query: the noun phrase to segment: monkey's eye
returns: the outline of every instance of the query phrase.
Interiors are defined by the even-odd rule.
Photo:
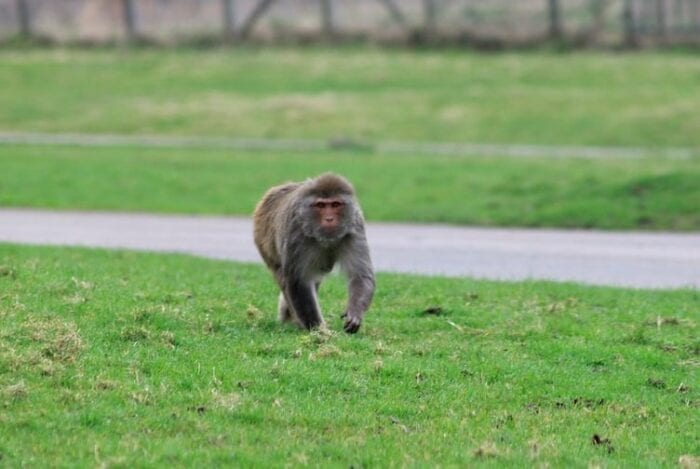
[[[338,208],[344,205],[342,202],[338,201],[334,201],[331,203],[331,207],[334,208]]]
[[[319,202],[321,201],[314,203],[314,207],[320,209],[324,209],[326,207],[326,203],[324,202]]]

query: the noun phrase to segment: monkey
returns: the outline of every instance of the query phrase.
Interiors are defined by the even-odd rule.
[[[290,182],[268,189],[254,210],[254,242],[264,262],[273,275],[280,289],[278,307],[279,317],[282,322],[294,323],[300,327],[308,330],[325,325],[318,300],[318,291],[324,277],[338,263],[347,278],[348,297],[347,306],[343,315],[345,332],[353,334],[357,332],[370,305],[375,291],[375,277],[365,232],[364,217],[351,183],[343,177],[332,173],[325,173],[317,177],[301,182]]]

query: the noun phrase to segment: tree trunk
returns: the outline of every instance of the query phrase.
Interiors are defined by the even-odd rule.
[[[427,35],[431,35],[435,32],[436,20],[436,9],[435,0],[423,0],[424,20],[424,28]]]
[[[242,26],[240,32],[241,37],[247,38],[257,22],[272,5],[276,0],[260,0],[256,5]]]
[[[559,0],[548,0],[549,31],[549,37],[552,39],[560,39],[562,35],[560,8]]]
[[[657,34],[660,40],[664,40],[667,36],[666,13],[664,0],[656,0],[656,22]]]
[[[320,0],[321,19],[323,35],[329,38],[334,37],[333,11],[333,7],[332,0]]]
[[[134,0],[122,0],[123,10],[123,15],[126,34],[129,41],[135,40],[137,35],[136,26],[136,9],[135,5]]]
[[[625,45],[629,47],[633,47],[637,44],[636,31],[635,19],[634,12],[634,0],[625,0],[623,8],[623,21],[625,36]]]
[[[22,37],[29,38],[31,35],[31,27],[30,14],[29,7],[26,0],[16,0],[16,4],[17,16],[19,32]]]
[[[226,40],[230,40],[234,36],[235,28],[235,0],[222,0],[223,18],[224,35]]]

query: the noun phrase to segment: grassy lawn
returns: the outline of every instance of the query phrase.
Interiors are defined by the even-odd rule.
[[[337,49],[283,49],[148,50],[0,49],[0,131],[26,131],[258,137],[319,138],[349,137],[374,140],[447,141],[700,148],[700,62],[692,53],[578,53],[570,55],[539,52],[486,55],[454,50],[417,52],[348,47]],[[249,214],[261,193],[270,185],[335,169],[351,178],[358,188],[369,219],[509,226],[540,226],[616,229],[699,230],[700,224],[700,159],[676,160],[662,158],[593,160],[520,159],[484,154],[481,158],[321,152],[311,154],[187,149],[44,147],[0,145],[0,205],[41,207],[202,213]]]
[[[461,224],[578,227],[588,228],[700,230],[700,160],[645,159],[575,160],[487,157],[460,157],[379,155],[368,153],[312,153],[306,154],[187,149],[104,148],[4,146],[0,147],[0,205],[37,207],[195,213],[250,214],[256,202],[267,187],[288,180],[299,180],[331,169],[346,175],[355,183],[368,219],[456,223]]]
[[[693,53],[578,53],[571,55],[547,53],[508,53],[488,55],[456,50],[419,52],[376,50],[365,48],[252,49],[210,50],[0,50],[0,130],[142,133],[198,135],[331,138],[341,136],[373,139],[426,140],[644,146],[700,146],[700,61]]]
[[[0,244],[0,466],[276,466],[371,467],[428,465],[674,467],[684,455],[700,456],[699,291],[638,291],[538,282],[510,283],[380,274],[375,302],[359,335],[340,334],[345,295],[343,282],[335,276],[320,291],[331,332],[306,333],[277,323],[275,285],[263,267],[168,255]],[[21,131],[310,138],[354,137],[373,140],[412,140],[700,148],[700,62],[694,54],[495,54],[309,48],[254,50],[0,50],[0,131]],[[0,206],[248,215],[267,186],[332,170],[348,176],[355,184],[368,219],[491,225],[627,229],[700,230],[700,159],[574,159],[389,155],[366,152],[252,152],[210,149],[1,145],[0,150]]]
[[[700,401],[698,319],[700,295],[697,291],[653,292],[597,288],[540,282],[512,283],[381,275],[376,300],[359,335],[340,334],[345,287],[333,277],[320,293],[332,333],[308,333],[278,324],[275,317],[276,294],[270,277],[261,267],[166,255],[0,245],[0,457],[7,466],[106,466],[301,465],[346,467],[448,465],[527,465],[632,467],[674,467],[681,455],[699,455],[697,433]],[[442,307],[441,315],[423,313],[427,307]]]

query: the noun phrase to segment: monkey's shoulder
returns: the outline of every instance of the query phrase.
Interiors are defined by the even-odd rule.
[[[286,198],[294,193],[301,185],[301,183],[290,182],[277,186],[271,188],[267,192],[263,197],[262,203],[271,204],[271,205],[286,199]]]
[[[277,211],[277,207],[290,199],[290,195],[301,185],[298,183],[288,183],[270,188],[263,196],[257,205],[255,210],[256,218],[261,217],[272,216]]]

